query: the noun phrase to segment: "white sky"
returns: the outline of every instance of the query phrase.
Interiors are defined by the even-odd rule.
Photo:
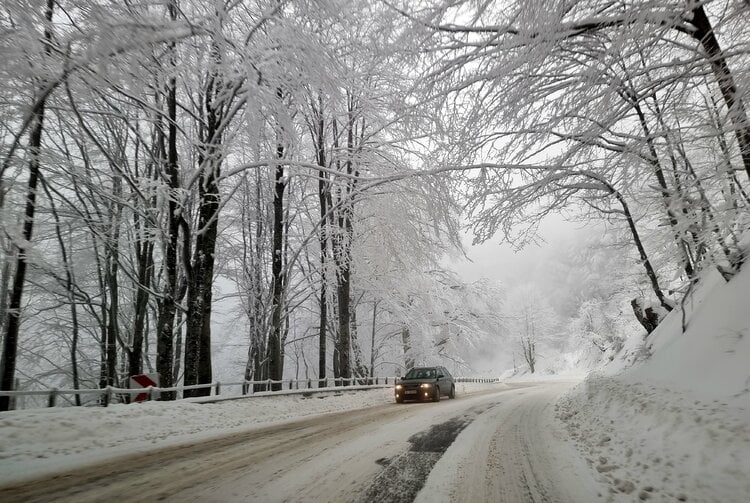
[[[567,246],[591,233],[591,227],[584,227],[580,222],[568,222],[560,215],[551,215],[544,220],[540,227],[540,234],[543,241],[538,245],[530,245],[517,252],[508,244],[500,244],[499,236],[491,239],[481,245],[471,246],[471,237],[467,235],[464,241],[467,254],[471,262],[464,260],[454,260],[449,263],[450,267],[458,273],[464,281],[470,282],[485,278],[499,281],[508,289],[512,288],[516,282],[534,277],[534,272],[538,265],[544,261],[553,259],[554,252],[562,247]]]

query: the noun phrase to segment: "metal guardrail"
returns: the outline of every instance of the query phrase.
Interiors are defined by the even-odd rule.
[[[48,390],[6,391],[0,391],[0,396],[18,397],[25,396],[47,396],[47,407],[56,407],[59,396],[92,395],[98,396],[100,405],[105,407],[112,403],[127,403],[131,400],[133,395],[146,394],[148,401],[157,400],[160,393],[175,392],[182,392],[190,390],[209,389],[209,396],[219,397],[223,388],[232,387],[239,387],[242,394],[236,396],[249,396],[255,393],[275,392],[289,390],[331,391],[354,385],[382,385],[396,384],[398,377],[384,377],[307,379],[265,380],[226,382],[169,387],[125,388],[110,386],[98,389],[64,389],[52,388]],[[478,378],[458,377],[453,380],[457,383],[488,383],[499,382],[498,378]]]

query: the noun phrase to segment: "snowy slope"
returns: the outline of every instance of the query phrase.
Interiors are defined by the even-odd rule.
[[[746,267],[726,285],[716,271],[703,277],[697,292],[686,305],[686,331],[682,334],[682,315],[677,312],[671,313],[649,338],[651,357],[641,365],[626,372],[624,378],[629,382],[647,381],[669,389],[682,391],[698,398],[709,400],[722,399],[750,408],[750,310],[747,299],[750,294],[750,267]]]
[[[705,274],[685,308],[686,331],[682,332],[683,318],[679,310],[673,311],[650,336],[643,340],[636,338],[628,344],[610,368],[590,376],[558,405],[558,414],[593,468],[611,485],[610,501],[625,501],[653,499],[659,501],[750,502],[750,365],[750,310],[746,307],[750,290],[750,266],[727,283],[716,273]]]

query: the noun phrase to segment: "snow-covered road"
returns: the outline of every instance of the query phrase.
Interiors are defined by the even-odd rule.
[[[594,480],[591,469],[570,444],[560,422],[554,418],[554,403],[572,384],[556,382],[506,386],[435,403],[386,405],[295,420],[211,439],[125,456],[35,482],[0,488],[4,501],[179,501],[225,502],[232,501],[413,501],[416,496],[419,501],[595,501],[601,486]]]
[[[438,462],[417,501],[421,503],[456,502],[588,502],[599,500],[606,491],[595,478],[594,472],[570,441],[567,433],[555,414],[556,402],[574,384],[563,382],[540,383],[533,386],[515,389],[488,397],[487,403],[488,409],[469,425],[445,458]]]

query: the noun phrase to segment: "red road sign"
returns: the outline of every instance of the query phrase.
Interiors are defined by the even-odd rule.
[[[148,388],[149,386],[158,387],[159,378],[158,374],[142,374],[138,375],[130,376],[130,387],[133,388],[141,387],[142,388]],[[149,398],[147,393],[140,393],[135,396],[134,401],[138,402],[145,401]]]

